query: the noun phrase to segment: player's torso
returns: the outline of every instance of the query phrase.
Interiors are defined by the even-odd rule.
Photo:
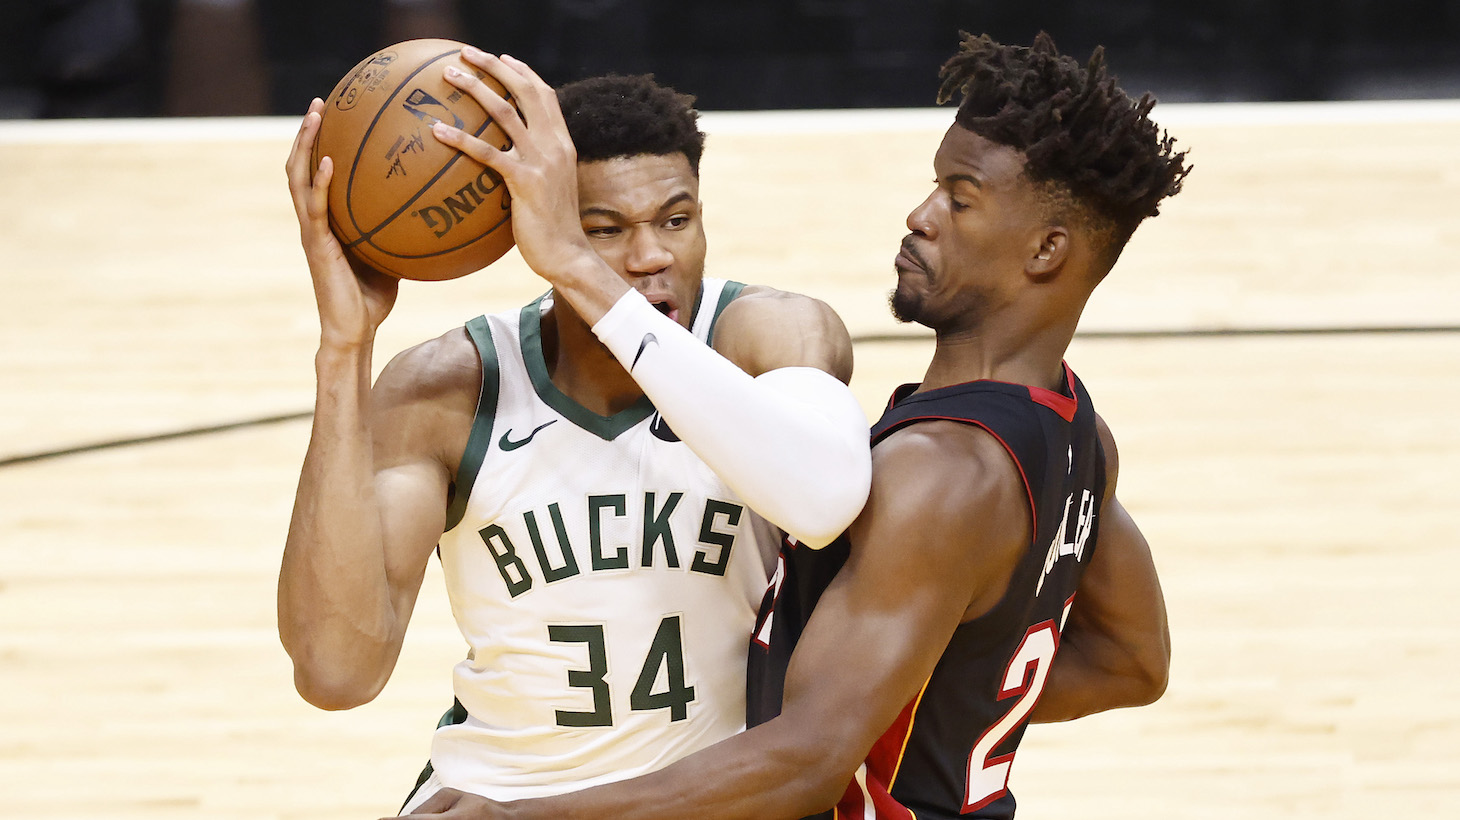
[[[1067,395],[992,382],[977,382],[913,396],[900,394],[872,431],[874,443],[904,426],[933,418],[963,419],[996,435],[1021,469],[1033,508],[1035,537],[1015,568],[1006,594],[990,613],[958,627],[920,697],[908,706],[876,745],[839,807],[837,817],[908,818],[936,818],[1012,816],[1014,800],[1007,790],[1008,774],[1029,713],[1042,690],[1071,600],[1094,548],[1105,469],[1088,395],[1069,372]],[[775,629],[794,637],[847,552],[844,540],[821,552],[787,550],[777,571],[782,600],[772,617],[790,613],[797,623],[773,623],[769,633],[763,661],[752,654],[752,677],[772,674],[756,665],[785,662],[792,647],[776,646]],[[757,690],[759,683],[751,687],[752,709],[766,709]],[[752,725],[766,716],[752,713]]]
[[[646,402],[610,418],[595,416],[557,391],[548,381],[537,336],[537,305],[519,313],[475,319],[468,329],[483,351],[485,377],[499,388],[484,399],[462,469],[462,484],[473,473],[469,496],[455,501],[451,517],[461,517],[441,540],[441,556],[454,613],[471,653],[455,670],[455,693],[470,715],[465,723],[440,729],[433,745],[433,767],[446,784],[504,798],[544,794],[647,772],[742,728],[745,647],[775,548],[774,532],[666,427]],[[708,279],[693,329],[706,340],[719,306],[720,282]]]

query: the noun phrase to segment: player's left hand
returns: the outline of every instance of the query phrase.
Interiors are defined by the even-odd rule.
[[[411,814],[394,820],[460,820],[488,820],[492,818],[505,816],[499,810],[502,804],[477,795],[465,793],[447,788],[438,792],[426,801]]]
[[[514,239],[526,263],[552,283],[559,272],[568,271],[586,256],[598,260],[582,231],[579,211],[576,151],[559,107],[556,92],[525,63],[505,55],[500,58],[468,46],[462,50],[462,59],[494,78],[507,92],[506,100],[475,75],[448,66],[444,69],[446,81],[472,96],[502,130],[511,143],[503,149],[441,122],[433,126],[434,137],[496,171],[506,180],[511,197],[511,213]]]

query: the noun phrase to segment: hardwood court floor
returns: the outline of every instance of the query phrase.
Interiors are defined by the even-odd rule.
[[[1460,709],[1452,695],[1460,658],[1448,581],[1460,568],[1455,519],[1460,455],[1460,332],[1078,338],[1069,355],[1122,444],[1121,495],[1151,537],[1169,601],[1175,653],[1170,691],[1158,704],[1030,730],[1013,771],[1024,818],[1347,818],[1443,816],[1460,798]],[[394,811],[425,758],[430,728],[450,697],[446,670],[463,652],[433,568],[395,676],[377,702],[345,713],[319,713],[296,697],[274,630],[274,581],[308,421],[288,421],[0,466],[0,817],[29,818],[372,818]],[[245,120],[204,123],[8,124],[0,128],[0,397],[0,459],[309,410],[316,320],[281,173],[294,122]],[[1167,122],[1197,162],[1187,190],[1145,227],[1088,308],[1084,331],[1460,326],[1460,107],[1414,106],[1169,107]],[[913,332],[886,319],[883,304],[903,215],[927,192],[931,155],[948,113],[903,112],[874,116],[714,116],[703,175],[713,274],[783,285],[827,298],[859,337]],[[380,342],[381,357],[476,314],[518,304],[541,289],[515,257],[458,282],[407,286]],[[931,349],[925,340],[859,343],[855,390],[874,416],[891,385],[918,377]]]

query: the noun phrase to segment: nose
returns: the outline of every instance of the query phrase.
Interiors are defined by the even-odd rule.
[[[658,273],[669,267],[674,261],[673,256],[661,241],[655,230],[647,226],[640,226],[631,232],[626,263],[627,268],[630,272],[645,275]]]
[[[936,231],[936,224],[933,218],[934,201],[938,194],[936,190],[908,214],[906,221],[907,228],[915,234],[932,239]]]

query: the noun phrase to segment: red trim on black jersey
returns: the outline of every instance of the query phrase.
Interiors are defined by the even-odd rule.
[[[835,808],[834,815],[835,819],[862,820],[866,817],[866,804],[869,798],[875,810],[873,816],[879,820],[915,820],[915,816],[890,795],[911,731],[914,716],[926,687],[926,682],[916,697],[904,707],[888,729],[877,739]]]
[[[1078,408],[1078,399],[1053,391],[1029,385],[1028,389],[1031,400],[1054,411],[1067,423],[1072,422]],[[1073,395],[1074,374],[1067,363],[1062,362],[1065,375],[1065,382]]]
[[[887,788],[869,774],[865,765],[858,768],[842,797],[832,811],[833,820],[865,820],[869,816],[867,809],[869,801],[873,810],[870,816],[876,820],[917,820],[916,815],[891,796]]]
[[[974,420],[956,416],[924,415],[905,419],[894,429],[888,432],[889,435],[915,422],[938,420],[946,420],[978,427],[996,439],[1004,449],[1016,466],[1025,490],[1031,517],[1031,544],[1038,533],[1037,511],[1031,486],[1023,465],[1012,447],[997,433],[984,423]]]
[[[907,704],[891,725],[873,745],[866,758],[870,776],[887,785],[889,790],[896,775],[911,729],[914,714],[927,684],[919,692],[917,698]]]
[[[1071,394],[1067,396],[1058,391],[1018,383],[989,379],[982,379],[961,383],[957,385],[985,383],[1001,384],[1027,389],[1030,400],[1056,412],[1067,424],[1073,421],[1079,405],[1076,391],[1074,387],[1076,379],[1074,374],[1067,362],[1062,361],[1065,388]],[[904,389],[916,385],[904,385],[893,392],[884,409],[884,413],[896,406],[900,392]]]
[[[779,603],[787,571],[787,552],[793,550],[798,546],[798,542],[788,534],[783,534],[781,549],[778,554],[776,568],[770,579],[759,610],[752,636],[752,643],[769,652],[770,646],[769,641],[760,639],[763,633],[768,633],[768,624],[773,628],[772,620]],[[769,605],[764,599],[770,598]]]

